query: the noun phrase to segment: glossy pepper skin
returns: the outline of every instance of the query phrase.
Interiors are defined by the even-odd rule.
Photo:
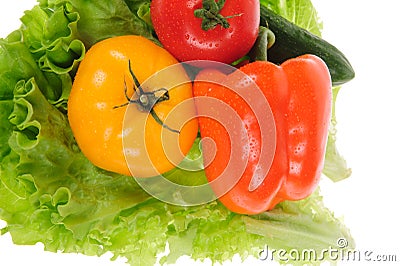
[[[244,214],[255,214],[272,209],[277,203],[287,200],[300,200],[310,195],[318,185],[323,165],[331,113],[332,98],[330,74],[326,65],[319,57],[312,55],[304,55],[293,59],[289,59],[280,66],[264,61],[257,61],[246,65],[238,69],[250,77],[257,85],[267,99],[275,121],[276,139],[275,154],[270,168],[261,184],[254,191],[249,191],[249,184],[256,171],[254,166],[260,158],[256,156],[246,158],[247,162],[246,168],[239,182],[228,192],[218,199],[231,211]],[[199,117],[200,132],[202,138],[213,138],[217,149],[217,153],[214,159],[205,169],[206,175],[209,181],[215,180],[226,165],[228,145],[227,137],[220,133],[222,129],[218,122],[207,117]],[[253,113],[248,112],[249,107],[241,101],[234,101],[235,93],[222,86],[205,82],[194,82],[194,93],[195,97],[202,96],[213,97],[230,105],[244,121],[251,116],[255,118]],[[260,150],[262,143],[259,137],[257,123],[247,127],[247,133],[249,137],[257,138],[255,150]],[[214,70],[204,70],[198,76],[216,75]],[[203,155],[207,158],[208,148],[203,146]],[[220,73],[221,78],[232,79],[231,74],[227,76]],[[197,110],[205,108],[196,102]]]

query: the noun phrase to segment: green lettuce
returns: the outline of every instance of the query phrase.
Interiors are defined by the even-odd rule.
[[[323,25],[319,18],[316,10],[312,4],[311,0],[290,0],[278,1],[260,0],[261,4],[265,6],[299,26],[306,29],[317,36],[321,36]]]
[[[92,165],[80,151],[74,139],[66,117],[67,102],[76,68],[90,46],[100,40],[118,35],[136,34],[155,39],[149,16],[149,0],[127,0],[87,1],[83,0],[41,1],[31,10],[27,11],[21,19],[22,27],[0,41],[0,218],[8,224],[0,230],[0,235],[10,233],[15,244],[29,245],[41,242],[47,251],[79,253],[98,256],[110,252],[114,255],[113,259],[124,257],[130,265],[153,265],[157,260],[157,255],[164,252],[168,243],[169,253],[161,256],[160,263],[173,263],[184,254],[200,260],[208,258],[215,262],[223,262],[238,254],[244,259],[251,255],[257,257],[265,247],[288,250],[314,248],[318,253],[330,247],[337,247],[337,239],[344,238],[348,241],[348,248],[354,247],[354,242],[348,229],[325,207],[318,191],[306,199],[296,202],[283,202],[272,211],[254,216],[240,215],[231,212],[217,201],[199,206],[187,207],[169,205],[152,197],[140,188],[133,178],[105,171]],[[321,29],[316,14],[309,0],[295,1],[268,1],[269,7],[316,31]],[[182,184],[193,184],[204,179],[204,171],[190,172],[176,168],[165,175],[169,179]],[[202,153],[196,143],[187,158],[198,158]],[[337,158],[336,150],[327,149],[327,158]],[[335,174],[335,164],[331,164],[330,171]]]
[[[329,130],[328,141],[325,156],[325,161],[324,166],[323,173],[330,178],[334,182],[340,181],[349,177],[352,172],[350,168],[348,168],[346,161],[343,156],[341,156],[336,145],[336,134],[337,132],[336,127],[337,123],[336,116],[336,109],[335,104],[333,105],[331,122]],[[339,92],[341,87],[334,87],[333,90],[333,102],[335,103]]]

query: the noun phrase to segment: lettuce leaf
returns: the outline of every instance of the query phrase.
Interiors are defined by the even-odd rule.
[[[306,29],[316,35],[321,36],[323,25],[318,16],[317,12],[312,3],[311,0],[289,0],[277,1],[261,0],[260,3],[274,11],[278,14],[284,17],[297,25]]]
[[[101,40],[119,35],[126,35],[130,34],[141,35],[154,41],[158,41],[153,37],[153,30],[149,22],[149,12],[150,0],[108,0],[104,1],[60,0],[40,0],[40,4],[42,8],[56,9],[63,6],[70,12],[78,12],[80,18],[77,24],[78,32],[80,38],[85,44],[88,47]]]
[[[347,165],[347,163],[343,156],[340,154],[336,145],[336,134],[337,132],[336,127],[337,123],[336,114],[336,108],[334,103],[333,107],[332,112],[331,122],[329,130],[328,141],[325,156],[325,161],[324,166],[323,173],[333,181],[336,182],[343,180],[351,176],[352,171]],[[334,87],[333,90],[333,102],[335,103],[339,92],[341,87]]]
[[[313,248],[318,252],[335,245],[338,238],[346,238],[349,249],[355,245],[348,229],[324,206],[318,191],[303,201],[281,203],[272,211],[254,216],[239,215],[229,211],[217,201],[194,207],[184,207],[165,204],[145,193],[132,178],[104,171],[91,164],[80,151],[74,139],[66,117],[66,105],[76,68],[90,46],[101,39],[124,34],[140,34],[152,39],[153,33],[149,19],[149,1],[131,0],[86,1],[82,0],[41,0],[38,5],[24,14],[21,28],[0,41],[0,219],[6,221],[7,226],[0,229],[0,234],[10,233],[15,244],[28,244],[43,243],[46,250],[57,252],[73,252],[99,256],[108,252],[114,253],[114,258],[125,257],[130,265],[151,265],[156,262],[158,254],[164,252],[168,243],[169,252],[160,258],[160,263],[174,263],[180,256],[187,255],[195,259],[210,259],[214,262],[223,262],[238,254],[244,259],[251,255],[257,257],[264,247],[302,250],[306,248]],[[268,1],[272,8],[279,8],[300,23],[306,18],[308,26],[320,29],[310,0],[295,1]],[[169,179],[182,184],[191,184],[204,181],[204,171],[191,172],[175,169],[165,175]],[[194,145],[187,158],[198,158],[201,153],[198,145]],[[308,11],[315,15],[310,20]]]

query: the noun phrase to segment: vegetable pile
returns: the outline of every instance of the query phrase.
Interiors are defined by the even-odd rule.
[[[348,248],[353,248],[354,242],[347,228],[324,206],[318,189],[309,196],[316,184],[311,180],[312,188],[304,192],[309,197],[296,201],[276,201],[272,210],[251,215],[241,214],[217,200],[202,205],[189,207],[171,205],[158,200],[145,192],[132,177],[112,169],[104,169],[94,165],[82,151],[71,129],[69,96],[80,64],[94,44],[115,36],[138,35],[160,45],[161,41],[155,33],[150,13],[150,0],[118,0],[96,1],[72,0],[40,0],[36,6],[26,12],[21,19],[23,25],[0,42],[0,219],[6,221],[7,226],[1,229],[0,234],[10,233],[15,244],[34,244],[42,241],[46,250],[52,251],[73,252],[99,256],[107,252],[113,252],[115,258],[124,256],[131,265],[153,265],[157,260],[157,255],[163,252],[168,244],[169,252],[161,257],[160,263],[174,263],[181,255],[188,255],[195,259],[210,258],[214,263],[231,259],[235,254],[239,254],[243,259],[251,255],[257,257],[266,244],[270,248],[290,250],[314,249],[318,252],[337,245],[337,239],[344,238],[349,242]],[[266,11],[286,18],[314,35],[301,35],[310,42],[321,35],[321,26],[314,8],[309,0],[291,1],[261,1],[261,19]],[[335,146],[335,114],[333,105],[325,155],[323,173],[335,182],[348,177],[350,172]],[[203,182],[209,177],[204,170],[192,171],[175,168],[163,174],[166,178],[180,184],[193,185]],[[223,27],[224,23],[241,17],[241,11],[229,10],[226,14],[221,12],[226,21],[216,25],[214,20],[202,23],[207,27]],[[162,108],[154,108],[153,127],[168,127],[171,135],[176,128],[169,124],[163,123]],[[327,62],[334,86],[341,84],[353,77],[354,73],[346,76],[342,72],[332,73],[328,57]],[[191,149],[187,148],[187,158],[198,158],[202,154],[196,139]],[[125,77],[142,75],[133,63],[125,66]],[[121,85],[120,100],[113,105],[116,112],[128,100]],[[234,58],[217,59],[230,63],[246,54],[239,52]],[[335,86],[332,90],[333,104],[339,91]],[[276,36],[276,47],[279,51],[279,31],[273,30]],[[290,195],[290,189],[286,189],[287,198],[297,199],[295,195]],[[271,55],[277,63],[285,57]],[[252,40],[251,44],[258,44],[254,34]],[[208,128],[200,123],[200,131]],[[284,38],[293,38],[287,31]],[[269,24],[269,28],[273,29],[273,18]],[[127,82],[126,87],[130,89],[134,86]],[[206,11],[198,12],[199,19]],[[265,19],[258,22],[266,26]],[[124,75],[120,82],[124,85]],[[326,46],[331,52],[332,46]],[[334,64],[334,69],[340,69]]]

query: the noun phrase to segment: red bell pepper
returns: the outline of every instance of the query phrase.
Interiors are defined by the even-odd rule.
[[[270,168],[266,170],[261,182],[252,188],[253,177],[261,172],[257,168],[260,164],[260,152],[267,143],[261,139],[261,132],[268,129],[262,128],[262,123],[258,121],[253,108],[268,108],[255,100],[247,101],[239,96],[240,92],[247,89],[243,82],[235,81],[236,72],[226,75],[215,70],[204,70],[199,73],[194,84],[194,93],[195,97],[203,96],[217,99],[232,108],[245,126],[248,139],[251,143],[251,151],[245,156],[241,155],[239,150],[232,149],[232,144],[228,135],[232,134],[225,129],[230,128],[229,121],[224,124],[211,117],[199,117],[200,132],[203,139],[213,138],[215,149],[211,149],[208,145],[203,145],[203,154],[207,164],[205,170],[207,178],[210,182],[215,180],[227,169],[230,158],[242,158],[245,168],[238,182],[226,193],[218,199],[227,207],[234,212],[246,214],[256,214],[273,208],[276,204],[285,200],[299,200],[305,198],[314,191],[318,184],[322,170],[331,114],[332,95],[330,74],[326,64],[319,58],[313,55],[306,55],[286,61],[281,66],[265,61],[258,61],[245,65],[238,70],[248,75],[257,85],[267,100],[272,111],[275,127],[276,139],[275,152]],[[211,77],[220,79],[222,84],[227,81],[237,87],[233,90],[228,87],[205,81]],[[196,105],[199,113],[203,113],[211,107],[196,99]],[[216,108],[213,112],[225,112]],[[214,191],[219,189],[213,186]]]

